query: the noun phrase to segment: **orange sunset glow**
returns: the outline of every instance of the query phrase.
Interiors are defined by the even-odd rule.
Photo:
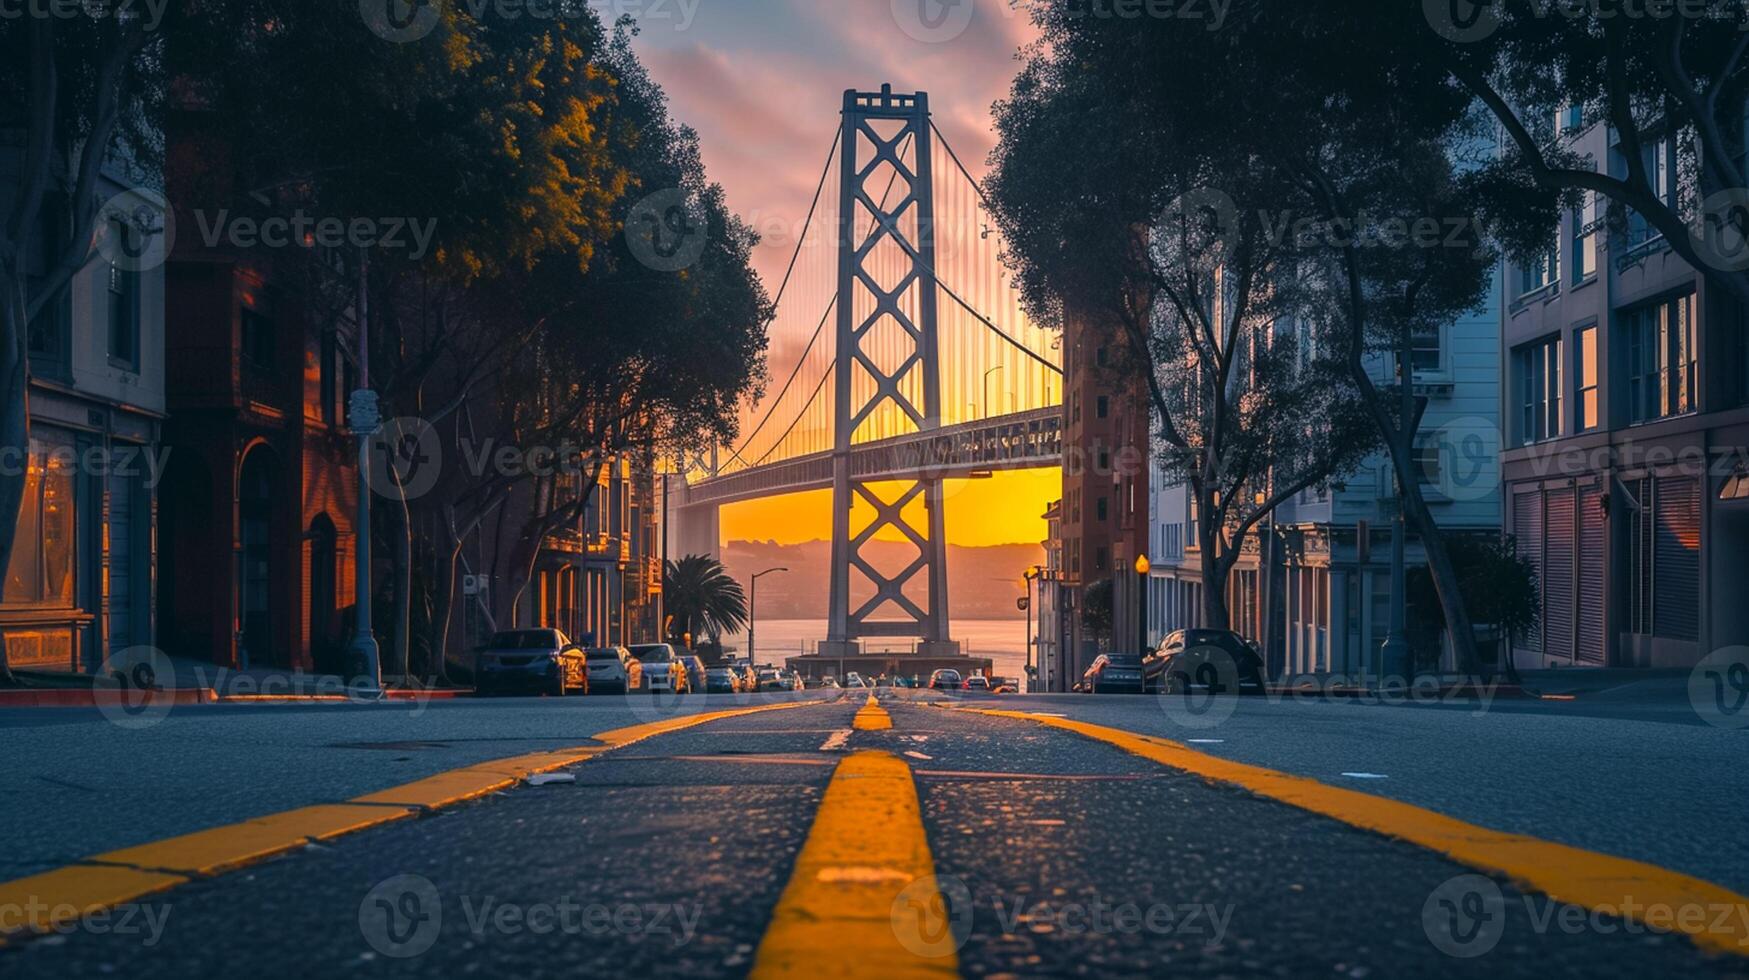
[[[1042,515],[1047,504],[1061,495],[1061,477],[1058,468],[998,472],[986,480],[946,480],[946,522],[949,544],[972,547],[1019,543],[1036,544],[1045,538],[1047,529]],[[721,537],[722,541],[753,540],[792,544],[831,539],[831,490],[819,490],[734,504],[721,509]],[[865,506],[853,511],[853,529],[866,524],[871,511]],[[906,519],[921,523],[922,509],[920,502],[907,510]],[[901,534],[886,528],[876,538],[883,540],[905,540]],[[889,500],[897,485],[876,488]]]

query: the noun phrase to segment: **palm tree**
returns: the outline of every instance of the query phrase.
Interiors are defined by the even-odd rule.
[[[702,633],[718,640],[724,633],[735,633],[746,624],[748,616],[746,599],[741,586],[728,573],[720,561],[707,555],[688,555],[677,561],[666,561],[664,572],[664,605],[673,622],[672,631],[676,636],[690,634],[695,642]]]

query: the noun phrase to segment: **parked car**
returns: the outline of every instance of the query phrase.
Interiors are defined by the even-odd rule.
[[[873,686],[865,681],[858,672],[853,671],[846,673],[843,683],[844,688],[866,688]]]
[[[835,677],[829,676],[822,678],[818,686],[824,689],[840,689],[841,685]]]
[[[802,691],[806,689],[806,682],[799,672],[786,669],[784,672],[790,683],[790,689],[794,691]]]
[[[692,693],[705,692],[707,685],[706,668],[701,658],[691,654],[684,654],[679,659],[686,665],[688,676],[688,690]]]
[[[761,692],[774,691],[785,691],[790,689],[788,680],[779,669],[772,668],[764,668],[757,671],[757,683],[756,690]]]
[[[964,682],[961,675],[957,670],[949,668],[935,670],[931,675],[927,687],[934,690],[956,690],[961,688]]]
[[[589,685],[584,652],[557,629],[521,629],[497,632],[479,652],[476,661],[476,691],[482,695],[516,691],[535,691],[560,696],[573,692],[588,693]]]
[[[669,644],[643,644],[630,647],[630,652],[644,667],[644,689],[650,692],[686,693],[689,688],[688,668]]]
[[[991,687],[988,678],[980,674],[973,674],[964,679],[963,690],[990,693]]]
[[[625,647],[590,648],[585,653],[591,693],[625,693],[641,689],[643,682],[643,666]]]
[[[706,693],[739,693],[744,690],[742,679],[740,675],[734,668],[726,667],[707,668],[705,672],[705,679],[703,689]]]
[[[1149,689],[1173,693],[1186,692],[1260,694],[1265,690],[1263,658],[1256,645],[1236,632],[1225,630],[1194,629],[1172,632],[1143,662],[1144,679]]]
[[[1114,652],[1098,656],[1085,672],[1080,686],[1085,693],[1095,694],[1110,693],[1144,693],[1142,657],[1134,653]]]
[[[744,660],[733,661],[729,666],[740,678],[742,691],[752,692],[758,690],[758,669],[750,661]]]

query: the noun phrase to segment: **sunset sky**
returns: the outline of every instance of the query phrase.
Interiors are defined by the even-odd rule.
[[[936,123],[975,176],[980,177],[994,140],[990,119],[991,102],[1004,96],[1018,65],[1016,52],[1033,38],[1029,22],[1002,2],[977,2],[965,30],[939,42],[917,39],[915,24],[902,25],[904,6],[925,0],[742,0],[731,3],[669,0],[620,0],[621,7],[641,15],[640,55],[668,93],[674,117],[698,129],[710,178],[726,186],[729,205],[756,227],[800,227],[812,198],[847,88],[874,90],[890,82],[896,91],[928,90]],[[950,541],[964,546],[1039,541],[1046,535],[1041,512],[1060,492],[1055,469],[997,474],[993,479],[950,483],[947,515]],[[723,511],[723,540],[757,539],[791,543],[830,537],[830,494],[822,491],[731,506]],[[774,293],[794,246],[793,237],[761,246],[755,264]],[[771,373],[781,382],[801,352],[788,338],[776,338],[771,351]]]

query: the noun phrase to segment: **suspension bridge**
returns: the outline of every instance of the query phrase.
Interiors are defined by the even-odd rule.
[[[865,638],[914,638],[923,657],[957,654],[948,613],[944,483],[1004,470],[1057,465],[1061,454],[1062,371],[1055,335],[1030,322],[1000,260],[1000,241],[980,186],[931,118],[927,93],[900,94],[885,86],[878,92],[846,91],[840,123],[777,296],[770,357],[778,383],[754,409],[739,444],[690,469],[673,507],[679,542],[686,553],[719,553],[719,509],[727,503],[830,488],[833,520],[827,635],[821,655],[856,656]],[[878,536],[914,544],[916,558],[896,564],[864,550]]]

